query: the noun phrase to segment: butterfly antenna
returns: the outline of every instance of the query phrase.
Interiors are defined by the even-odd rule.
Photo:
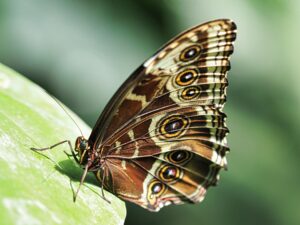
[[[74,123],[80,132],[82,137],[84,136],[82,131],[79,126],[73,118],[63,106],[54,96],[50,95],[55,101],[63,110]]]

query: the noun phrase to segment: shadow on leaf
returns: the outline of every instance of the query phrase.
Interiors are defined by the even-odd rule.
[[[72,181],[80,182],[81,177],[83,173],[83,169],[75,165],[73,161],[71,159],[67,159],[67,160],[60,161],[55,167],[56,170],[65,175],[69,177],[71,180]],[[89,173],[86,177],[84,182],[87,183],[94,185],[98,187],[100,186],[99,180],[98,182],[95,177],[92,173]]]

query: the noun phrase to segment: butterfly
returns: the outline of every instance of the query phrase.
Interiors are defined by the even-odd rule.
[[[226,154],[229,150],[226,140],[226,136],[229,131],[225,123],[226,116],[222,111],[226,98],[226,89],[228,84],[227,73],[230,68],[230,56],[233,52],[233,43],[236,38],[236,26],[233,21],[226,19],[221,19],[202,24],[185,31],[170,41],[137,69],[132,74],[123,84],[113,96],[98,119],[88,139],[82,136],[78,137],[75,143],[75,151],[71,146],[70,141],[63,141],[47,148],[40,149],[32,148],[34,150],[45,150],[67,142],[69,143],[73,157],[84,169],[80,185],[82,184],[88,172],[93,172],[104,188],[124,200],[132,202],[151,211],[159,211],[162,207],[172,204],[193,203],[201,202],[204,198],[208,187],[216,184],[219,178],[219,173],[222,168],[226,168]]]

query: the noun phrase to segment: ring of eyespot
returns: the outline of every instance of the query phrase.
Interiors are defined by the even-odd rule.
[[[159,133],[165,138],[172,138],[177,137],[184,132],[186,128],[189,124],[189,120],[185,117],[181,115],[173,115],[171,116],[166,118],[161,121],[159,127]]]
[[[194,59],[200,55],[201,51],[201,47],[198,45],[193,45],[191,46],[190,46],[184,49],[181,53],[179,57],[180,60],[184,62],[186,62]]]
[[[175,79],[176,84],[180,86],[187,86],[193,83],[197,77],[197,73],[196,69],[187,69],[179,73],[178,74]]]
[[[166,165],[159,169],[158,174],[159,177],[162,181],[167,182],[176,182],[180,177],[182,173],[182,172],[179,168],[172,165]]]
[[[181,93],[179,97],[180,97],[184,100],[190,100],[194,99],[198,97],[200,93],[200,91],[199,87],[195,86],[190,86],[192,87],[188,87],[184,89]]]
[[[194,155],[190,152],[186,150],[174,150],[176,151],[172,151],[167,154],[166,153],[165,159],[171,163],[174,164],[183,164],[189,161],[193,156]]]
[[[148,190],[149,195],[148,197],[149,201],[151,198],[152,200],[154,196],[157,197],[161,196],[164,192],[166,190],[166,186],[162,183],[159,181],[155,179],[154,179],[149,183]]]

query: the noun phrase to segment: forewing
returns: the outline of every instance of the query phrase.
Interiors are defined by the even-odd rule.
[[[135,119],[139,115],[155,111],[159,111],[169,107],[188,102],[188,104],[214,105],[222,108],[225,98],[225,91],[227,84],[226,74],[230,67],[229,57],[233,51],[233,42],[236,36],[236,25],[230,20],[223,19],[210,22],[197,26],[177,36],[163,47],[152,57],[136,70],[119,89],[107,105],[94,127],[89,139],[90,143],[96,148],[101,145],[114,140],[117,133],[121,131],[131,123],[135,123]]]

